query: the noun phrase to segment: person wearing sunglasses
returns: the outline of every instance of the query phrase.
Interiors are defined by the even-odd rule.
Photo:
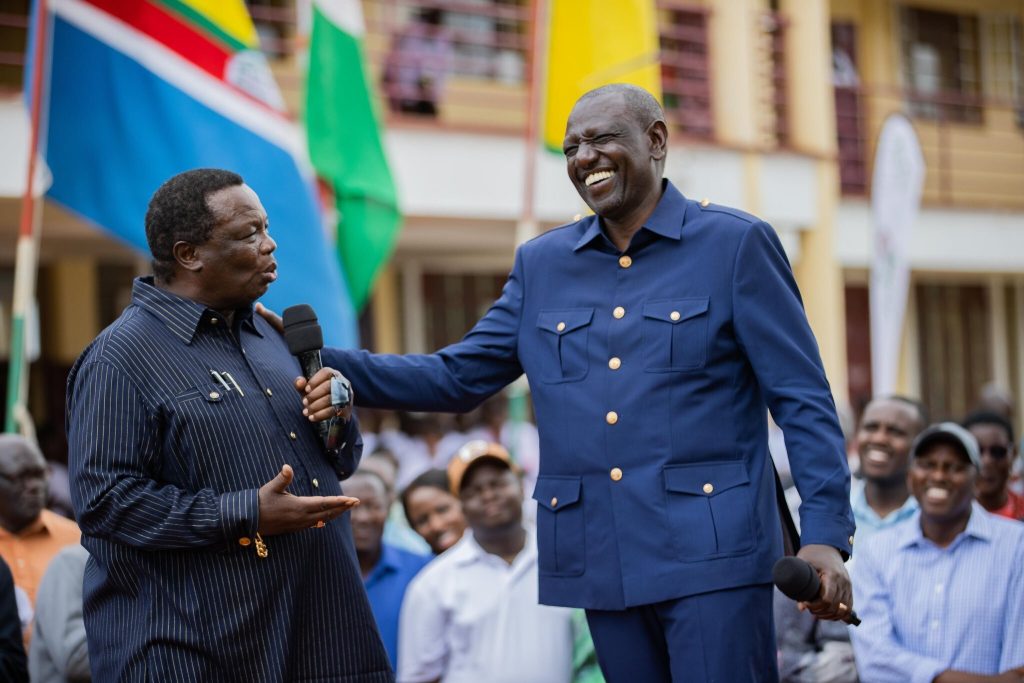
[[[981,466],[976,485],[976,499],[988,512],[1013,519],[1024,521],[1024,498],[1011,490],[1009,486],[1010,475],[1016,454],[1013,428],[1008,420],[995,412],[978,412],[970,414],[962,423],[978,440],[981,457]]]

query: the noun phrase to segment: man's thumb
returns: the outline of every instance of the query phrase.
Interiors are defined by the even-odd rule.
[[[272,482],[272,488],[275,492],[284,493],[289,485],[291,484],[293,477],[293,471],[290,465],[285,464],[279,473]]]

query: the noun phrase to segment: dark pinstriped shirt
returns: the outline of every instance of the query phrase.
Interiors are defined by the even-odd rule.
[[[366,597],[355,556],[348,514],[320,528],[265,538],[270,555],[260,559],[251,540],[258,527],[258,488],[273,478],[287,462],[296,474],[289,491],[297,495],[333,495],[356,465],[362,446],[354,423],[341,450],[325,452],[313,428],[301,414],[301,401],[291,382],[301,371],[280,336],[250,310],[237,312],[232,330],[217,312],[154,286],[150,278],[135,281],[131,306],[85,350],[70,373],[67,396],[72,498],[90,557],[84,581],[84,612],[94,681],[392,681],[393,676]],[[229,391],[211,375],[211,371],[230,375]]]

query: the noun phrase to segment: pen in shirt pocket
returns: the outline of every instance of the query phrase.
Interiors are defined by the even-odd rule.
[[[213,378],[226,392],[230,392],[232,388],[225,380],[221,373],[211,369],[210,373]]]

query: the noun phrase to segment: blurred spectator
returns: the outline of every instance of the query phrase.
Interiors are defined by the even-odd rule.
[[[923,406],[913,399],[895,396],[875,399],[865,407],[860,426],[854,437],[854,448],[858,455],[863,478],[852,482],[851,503],[857,526],[856,539],[858,547],[874,534],[906,520],[914,514],[918,507],[907,486],[910,446],[927,421]],[[798,610],[795,602],[776,590],[773,608],[776,628],[781,683],[854,683],[857,675],[847,627],[841,622],[821,622],[808,612]],[[791,500],[795,522],[800,518]]]
[[[91,680],[85,627],[83,617],[83,582],[88,553],[82,545],[70,545],[61,550],[52,560],[41,581],[36,607],[29,657],[29,669],[33,683],[74,683]]]
[[[909,478],[911,490],[921,508],[908,521],[879,533],[858,548],[859,557],[852,567],[855,604],[863,623],[851,631],[860,678],[871,683],[1019,681],[1024,673],[1024,525],[988,514],[974,499],[976,477],[982,462],[975,437],[958,425],[946,421],[923,431],[913,446]]]
[[[396,458],[390,451],[379,449],[362,458],[358,470],[374,473],[379,477],[385,486],[388,500],[388,517],[384,529],[383,540],[386,544],[418,554],[424,555],[430,552],[430,548],[420,535],[416,533],[410,528],[402,506],[397,500],[396,483],[398,467]]]
[[[454,421],[451,415],[436,413],[417,413],[399,412],[398,416],[399,430],[390,429],[379,434],[379,443],[395,455],[399,464],[397,479],[397,488],[402,491],[416,476],[433,467],[443,468],[451,456],[465,441],[465,436],[453,430]]]
[[[11,572],[5,561],[0,557],[0,679],[6,683],[27,683],[29,679],[27,664],[22,637],[22,630],[15,593],[15,588]]]
[[[524,495],[530,501],[539,471],[539,435],[536,427],[529,421],[509,422],[509,399],[505,393],[499,392],[480,405],[477,422],[464,435],[465,441],[481,440],[500,443],[508,450],[523,473]]]
[[[376,622],[393,668],[397,666],[399,612],[408,584],[429,560],[428,556],[411,553],[383,542],[384,529],[387,518],[390,500],[384,483],[376,473],[358,470],[345,484],[346,494],[358,498],[361,503],[351,511],[351,524],[354,543],[364,583]]]
[[[398,682],[413,683],[442,680],[448,683],[498,683],[528,681],[535,683],[569,683],[573,674],[573,644],[572,609],[539,605],[537,601],[537,553],[534,533],[522,525],[523,492],[518,474],[506,450],[498,444],[485,444],[483,448],[463,448],[450,462],[448,472],[452,491],[459,494],[470,530],[450,551],[437,558],[414,579],[407,592],[400,621]]]
[[[460,500],[452,495],[446,470],[433,469],[425,472],[410,483],[402,493],[402,502],[410,527],[423,538],[434,554],[440,554],[456,544],[462,537],[466,528],[466,523]]]
[[[47,495],[46,463],[35,444],[21,436],[3,433],[0,437],[0,555],[10,566],[16,587],[24,591],[33,607],[41,578],[52,558],[65,546],[80,543],[80,531],[76,524],[44,508]],[[29,621],[22,606],[23,627],[27,627]]]
[[[1002,416],[1009,421],[1013,418],[1015,403],[1012,393],[1003,387],[997,382],[988,382],[980,389],[977,410],[981,412],[992,412]]]
[[[967,417],[963,426],[969,430],[978,441],[981,458],[981,465],[976,484],[977,501],[988,511],[994,514],[1017,520],[1024,520],[1024,498],[1009,490],[1009,482],[1012,464],[1016,456],[1016,450],[1012,426],[1008,420],[995,412],[976,412]]]
[[[873,399],[865,408],[856,437],[862,481],[852,484],[851,503],[856,523],[856,542],[862,543],[877,531],[894,525],[912,516],[917,508],[917,503],[910,495],[907,483],[910,449],[913,441],[928,422],[924,406],[916,400],[900,396]]]
[[[435,7],[421,7],[403,31],[395,35],[384,73],[384,88],[392,111],[431,116],[436,116],[446,76],[452,65],[452,50],[451,39],[443,24],[443,11]]]

